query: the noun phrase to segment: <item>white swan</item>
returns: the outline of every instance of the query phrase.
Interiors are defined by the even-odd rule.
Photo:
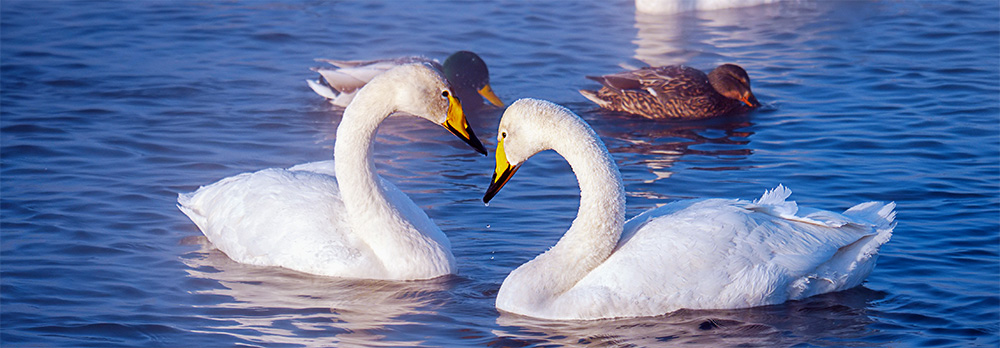
[[[503,115],[499,127],[495,174],[483,200],[487,203],[528,158],[541,151],[553,149],[567,160],[579,180],[581,195],[579,213],[566,233],[551,249],[512,271],[499,290],[495,306],[502,311],[546,319],[589,319],[659,315],[681,309],[722,309],[761,306],[859,286],[874,266],[879,247],[889,239],[894,225],[894,203],[862,203],[841,214],[821,210],[797,209],[795,202],[785,200],[791,192],[782,186],[765,193],[760,199],[752,202],[735,199],[713,199],[678,201],[643,213],[625,222],[625,191],[618,169],[602,141],[582,119],[563,107],[544,101],[523,98],[510,106]]]
[[[756,6],[766,4],[777,2],[777,0],[635,0],[636,13],[659,14],[672,14],[682,12],[699,10],[705,11]]]
[[[313,274],[342,277],[402,280],[431,278],[455,272],[455,262],[448,239],[417,205],[391,183],[377,175],[372,157],[373,141],[380,123],[396,111],[409,113],[442,125],[485,155],[485,149],[468,125],[460,104],[439,71],[426,64],[412,64],[395,68],[375,78],[357,93],[355,101],[347,107],[337,131],[334,153],[335,161],[314,162],[285,169],[268,169],[227,178],[188,194],[179,195],[178,206],[199,228],[214,245],[235,261],[257,265],[278,266]]]

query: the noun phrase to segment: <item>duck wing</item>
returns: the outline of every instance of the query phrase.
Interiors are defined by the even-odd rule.
[[[414,63],[426,62],[431,63],[431,62],[436,63],[435,60],[422,56],[407,56],[403,57],[389,58],[384,59],[368,60],[339,60],[320,58],[315,59],[315,61],[327,63],[339,68],[350,68],[368,66],[387,66],[390,68],[396,66]]]
[[[336,60],[319,58],[315,61],[328,63],[333,66],[315,67],[310,69],[320,74],[323,78],[316,81],[306,80],[310,87],[318,94],[333,101],[335,105],[346,106],[353,98],[354,93],[366,84],[373,78],[397,66],[415,63],[427,63],[439,70],[443,70],[440,64],[434,60],[423,56],[410,56],[386,59],[370,60]]]
[[[619,93],[626,91],[642,93],[656,97],[661,100],[673,98],[691,98],[700,96],[705,94],[705,88],[712,88],[705,73],[699,70],[684,66],[665,66],[661,67],[647,67],[635,70],[600,76],[587,76],[587,78],[598,82],[604,86]]]

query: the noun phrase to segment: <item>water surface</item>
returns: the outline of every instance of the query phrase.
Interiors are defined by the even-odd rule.
[[[688,342],[708,346],[997,346],[1000,319],[1000,6],[995,2],[795,2],[738,9],[657,16],[635,14],[631,1],[576,3],[352,2],[40,1],[17,0],[0,2],[0,216],[0,344],[7,346],[269,346],[661,346]],[[421,282],[354,281],[237,264],[212,247],[175,205],[176,195],[234,174],[329,159],[342,110],[329,105],[304,85],[316,57],[359,59],[419,54],[441,59],[460,48],[478,52],[490,66],[494,90],[508,103],[523,96],[548,99],[569,107],[593,125],[623,169],[630,215],[679,199],[710,197],[754,198],[782,182],[801,206],[840,210],[867,200],[896,201],[899,224],[868,281],[859,288],[775,306],[727,311],[683,311],[658,317],[588,322],[550,322],[497,313],[492,303],[505,274],[553,245],[575,216],[579,191],[567,164],[552,152],[533,157],[487,208],[480,202],[494,165],[436,125],[401,116],[382,126],[376,148],[379,171],[409,194],[450,237],[458,261],[459,275]],[[597,110],[575,90],[597,86],[582,76],[615,72],[626,66],[685,64],[706,70],[726,61],[746,67],[763,108],[748,115],[693,122],[656,122]],[[492,152],[500,109],[470,115],[473,126]]]

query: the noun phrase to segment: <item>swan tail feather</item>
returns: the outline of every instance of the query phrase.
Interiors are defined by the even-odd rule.
[[[861,221],[866,221],[880,228],[892,227],[895,223],[896,212],[895,211],[896,204],[893,202],[886,203],[882,202],[868,202],[856,205],[845,211],[844,215],[849,216]]]
[[[865,251],[866,254],[871,255],[877,252],[879,247],[883,244],[888,241],[896,224],[895,217],[896,217],[895,202],[865,202],[857,205],[845,211],[844,215],[852,218],[859,223],[865,223],[870,224],[875,229],[876,234],[870,249]]]
[[[771,190],[766,190],[762,196],[758,199],[754,201],[754,204],[763,205],[780,205],[786,203],[786,199],[791,195],[792,191],[786,187],[781,184],[780,183],[777,187]]]
[[[792,290],[789,297],[793,299],[799,299],[822,293],[844,290],[860,285],[874,268],[881,246],[888,241],[896,224],[895,219],[895,203],[873,202],[867,202],[855,206],[844,212],[844,216],[854,221],[843,227],[847,228],[851,226],[858,227],[866,226],[875,231],[860,238],[856,241],[842,247],[826,262],[822,264],[812,273],[795,281],[792,286]]]
[[[799,210],[795,201],[787,201],[787,198],[791,195],[792,191],[780,183],[777,187],[771,190],[766,190],[760,198],[754,201],[750,209],[761,212],[788,219],[797,220],[803,219],[795,215]],[[814,221],[802,221],[804,222],[815,223]]]
[[[182,193],[178,194],[177,205],[178,209],[192,220],[199,229],[203,231],[207,225],[207,220],[203,213],[198,209],[194,205],[193,199],[196,192],[192,192],[190,193]]]

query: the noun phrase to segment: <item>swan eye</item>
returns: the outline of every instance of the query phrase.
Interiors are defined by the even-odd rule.
[[[443,98],[447,99],[449,96],[449,91],[445,90],[441,93],[442,98]]]

